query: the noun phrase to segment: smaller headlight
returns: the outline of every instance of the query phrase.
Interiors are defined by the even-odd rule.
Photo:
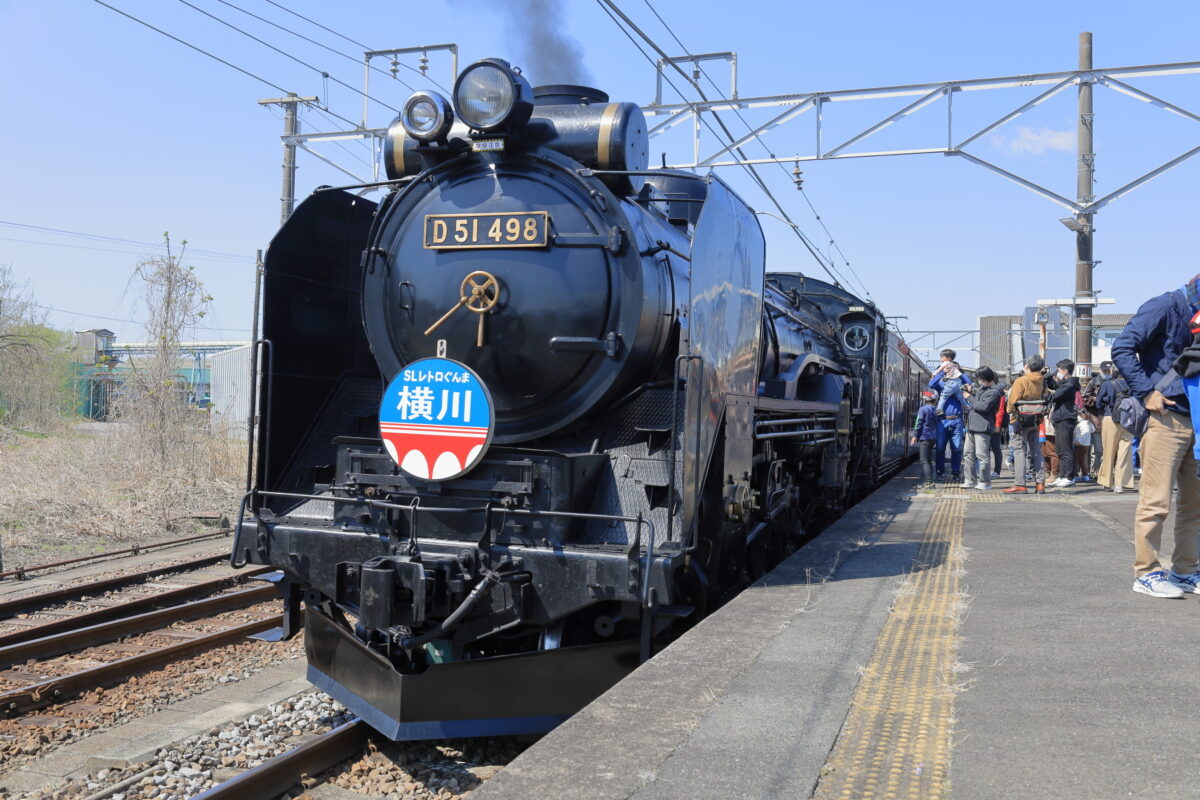
[[[401,121],[406,132],[416,139],[427,142],[443,139],[449,131],[453,122],[453,113],[450,103],[443,97],[435,92],[427,91],[418,91],[406,101],[401,116]]]

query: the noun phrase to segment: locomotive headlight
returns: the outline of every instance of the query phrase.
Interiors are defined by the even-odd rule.
[[[524,124],[532,113],[532,91],[528,82],[505,61],[498,59],[485,59],[470,66],[460,74],[455,84],[453,96],[455,109],[460,119],[475,130],[491,132],[503,129],[511,130]]]
[[[406,132],[416,139],[427,142],[443,139],[449,131],[453,122],[453,112],[449,102],[438,93],[427,91],[419,91],[411,96],[405,103],[401,116],[401,121]]]

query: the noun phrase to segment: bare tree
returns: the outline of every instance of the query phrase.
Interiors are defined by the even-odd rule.
[[[131,361],[126,384],[125,401],[121,410],[121,417],[141,430],[159,467],[168,468],[174,459],[194,443],[191,429],[196,427],[188,409],[188,384],[181,375],[181,343],[206,314],[212,300],[192,267],[182,264],[187,244],[184,240],[178,253],[173,250],[169,234],[163,233],[166,254],[145,259],[137,265],[132,278],[141,281],[143,298],[147,315],[146,330],[155,347],[153,355],[143,361]]]

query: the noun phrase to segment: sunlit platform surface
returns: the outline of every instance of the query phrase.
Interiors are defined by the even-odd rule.
[[[922,491],[913,467],[861,503],[812,543],[538,743],[471,795],[475,798],[880,798],[1089,798],[1195,796],[1200,790],[1189,727],[1200,707],[1192,682],[1200,646],[1200,596],[1165,601],[1133,593],[1131,529],[1137,492],[1115,495],[1090,484],[1040,495],[1003,495],[1005,477],[989,493],[944,485]],[[1169,555],[1173,520],[1169,518],[1164,551]]]

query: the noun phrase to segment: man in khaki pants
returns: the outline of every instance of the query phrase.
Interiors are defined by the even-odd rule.
[[[1102,422],[1101,434],[1102,440],[1101,463],[1096,482],[1108,490],[1118,493],[1135,488],[1132,464],[1132,434],[1120,424],[1118,412],[1120,401],[1131,393],[1129,385],[1109,361],[1101,365],[1105,378],[1097,395],[1096,404],[1100,411]]]
[[[1200,594],[1200,565],[1198,561],[1198,538],[1200,534],[1200,480],[1193,451],[1195,437],[1184,387],[1171,368],[1174,361],[1191,342],[1190,320],[1200,309],[1200,275],[1195,276],[1180,289],[1155,297],[1143,304],[1112,345],[1112,358],[1136,398],[1141,399],[1150,416],[1140,442],[1142,473],[1140,495],[1134,522],[1135,570],[1134,591],[1161,598],[1181,598],[1187,592]],[[1165,519],[1169,511],[1174,487],[1178,488],[1173,554],[1169,574],[1159,563],[1159,551]]]

